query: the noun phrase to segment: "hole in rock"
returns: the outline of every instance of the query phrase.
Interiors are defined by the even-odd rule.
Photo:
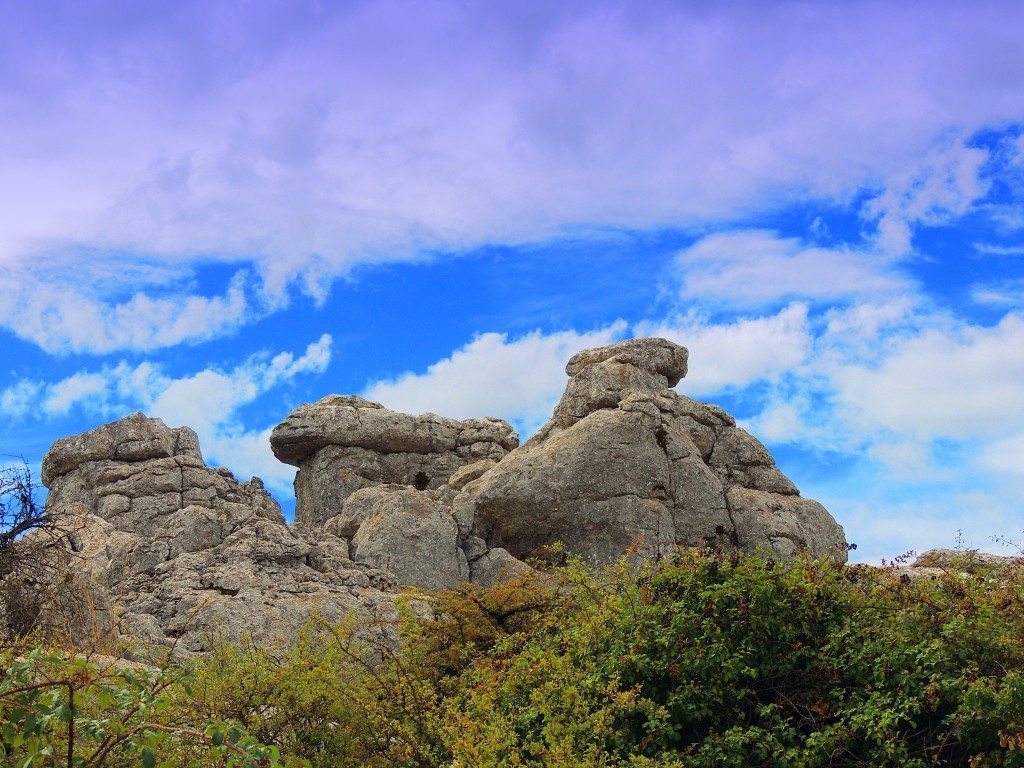
[[[430,481],[430,479],[424,472],[418,472],[414,479],[414,487],[418,490],[422,491],[427,489]]]

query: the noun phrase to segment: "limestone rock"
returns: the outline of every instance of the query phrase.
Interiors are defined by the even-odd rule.
[[[752,552],[763,546],[779,557],[791,557],[799,547],[846,562],[844,531],[819,503],[801,498],[794,484],[779,471],[765,447],[718,407],[680,396],[670,388],[686,373],[686,350],[663,339],[637,339],[577,354],[565,368],[571,379],[551,419],[536,435],[454,496],[453,509],[464,542],[476,537],[521,559],[539,554],[556,541],[592,562],[607,562],[629,551],[651,559],[669,554],[675,545],[703,546]]]
[[[938,574],[951,571],[987,576],[998,576],[1012,568],[1018,568],[1024,565],[1024,558],[1011,556],[999,555],[972,550],[933,549],[920,554],[907,569],[913,574]]]
[[[44,460],[44,476],[50,490],[46,509],[58,519],[74,523],[76,555],[71,573],[94,608],[89,615],[76,615],[66,628],[79,643],[116,635],[172,649],[179,656],[208,650],[217,639],[238,639],[248,634],[258,641],[287,642],[314,613],[327,619],[355,618],[368,636],[393,634],[395,578],[392,574],[350,561],[346,542],[325,532],[302,538],[285,525],[280,508],[256,478],[240,484],[228,470],[205,466],[193,431],[168,428],[159,420],[138,414],[56,443]]]
[[[470,574],[472,583],[484,587],[488,587],[514,579],[532,571],[530,567],[510,554],[504,548],[493,548],[470,564]]]
[[[272,431],[271,444],[277,458],[300,468],[296,478],[296,523],[307,528],[317,527],[339,514],[346,499],[357,490],[387,484],[404,485],[421,491],[439,489],[461,467],[484,460],[493,462],[499,460],[518,444],[518,437],[507,422],[492,418],[472,419],[461,421],[428,414],[417,416],[393,412],[360,397],[331,395],[315,403],[299,407]]]
[[[470,578],[466,556],[457,544],[458,530],[450,511],[437,503],[425,493],[402,486],[381,486],[356,492],[345,502],[346,511],[361,522],[350,543],[351,556],[356,562],[386,570],[395,575],[399,583],[429,589],[455,588]]]

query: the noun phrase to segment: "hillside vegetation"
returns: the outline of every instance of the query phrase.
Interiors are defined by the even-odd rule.
[[[962,573],[955,567],[933,578],[910,579],[896,567],[876,569],[805,558],[791,563],[735,554],[688,551],[654,565],[622,563],[596,571],[576,563],[496,587],[407,594],[400,652],[360,644],[348,627],[312,622],[290,650],[250,644],[223,645],[211,656],[190,666],[149,667],[72,654],[30,636],[7,646],[0,665],[0,734],[4,766],[459,766],[628,766],[635,768],[758,766],[902,766],[1024,766],[1024,577],[1016,567],[996,576]]]

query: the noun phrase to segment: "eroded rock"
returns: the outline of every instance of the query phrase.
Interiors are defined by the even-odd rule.
[[[307,528],[317,527],[339,514],[346,499],[357,490],[382,485],[401,485],[421,491],[432,490],[445,486],[453,474],[462,467],[482,461],[498,461],[518,444],[518,436],[507,422],[491,418],[456,420],[430,414],[415,416],[393,412],[360,397],[332,395],[294,411],[272,431],[271,446],[281,461],[300,467],[296,479],[296,523]]]
[[[322,531],[303,537],[285,525],[280,507],[256,479],[240,484],[228,470],[205,466],[195,434],[187,428],[169,429],[159,420],[138,414],[56,443],[45,458],[43,476],[50,489],[46,508],[59,519],[74,522],[76,556],[72,573],[94,609],[68,621],[67,629],[80,644],[119,637],[168,648],[180,656],[208,650],[220,639],[236,640],[248,634],[259,642],[286,643],[314,614],[332,621],[353,616],[367,634],[386,639],[394,633],[396,579],[393,574],[349,560],[347,542]]]
[[[521,559],[539,554],[556,541],[594,563],[608,562],[627,551],[654,558],[667,555],[677,545],[755,551],[763,547],[777,556],[790,557],[800,548],[846,562],[846,544],[842,529],[819,503],[801,498],[794,484],[779,471],[767,450],[721,409],[677,394],[671,388],[686,372],[686,350],[663,339],[637,339],[577,354],[565,368],[571,379],[550,421],[532,438],[462,490],[452,502],[462,538],[476,537]]]

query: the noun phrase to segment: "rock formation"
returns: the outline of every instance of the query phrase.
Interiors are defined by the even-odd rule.
[[[667,556],[676,545],[755,551],[763,546],[779,557],[791,557],[802,546],[813,555],[847,559],[843,530],[819,503],[800,497],[796,487],[778,470],[764,445],[735,425],[735,420],[719,408],[678,395],[672,389],[687,372],[687,350],[663,339],[636,339],[576,354],[565,368],[571,379],[550,420],[534,437],[461,491],[452,504],[463,537],[479,539],[521,558],[535,555],[556,541],[593,563],[609,562],[632,548],[645,557]]]
[[[509,423],[491,418],[463,420],[395,413],[359,397],[333,395],[295,410],[273,431],[270,442],[277,458],[296,466],[296,526],[289,527],[258,479],[240,484],[228,470],[206,467],[194,432],[137,414],[55,444],[44,461],[43,481],[51,489],[47,507],[56,515],[79,520],[80,570],[96,631],[114,630],[187,653],[208,649],[216,634],[285,640],[314,613],[329,618],[351,617],[368,632],[388,633],[398,585],[437,589],[470,581],[484,586],[529,569],[524,560],[544,554],[556,542],[593,563],[607,563],[626,553],[648,558],[668,556],[677,545],[769,553],[786,559],[801,549],[846,561],[844,531],[820,504],[804,498],[775,465],[767,450],[722,410],[672,391],[687,371],[687,350],[662,339],[637,339],[579,353],[567,363],[568,385],[549,422],[521,447]]]
[[[206,467],[195,434],[189,428],[168,429],[162,421],[136,414],[56,443],[44,458],[42,480],[49,487],[48,512],[73,523],[78,558],[74,575],[90,609],[71,615],[68,628],[77,641],[123,636],[170,648],[180,656],[207,650],[220,638],[237,639],[248,633],[257,641],[288,641],[314,614],[337,621],[354,615],[368,633],[392,633],[389,625],[397,616],[393,602],[396,580],[390,573],[351,562],[345,541],[325,532],[300,538],[286,525],[280,509],[257,478],[240,484],[227,469]]]
[[[497,462],[518,445],[518,436],[507,422],[491,418],[460,421],[429,414],[417,416],[393,412],[360,397],[331,395],[315,403],[299,407],[272,431],[271,445],[278,460],[299,467],[296,483],[296,523],[307,528],[317,527],[339,513],[347,497],[358,489],[384,484],[399,484],[423,491],[444,487],[453,473],[465,465],[480,461]]]
[[[687,373],[687,350],[663,339],[637,339],[579,353],[567,363],[568,386],[550,421],[521,448],[509,424],[493,419],[457,421],[428,414],[419,417],[391,412],[362,398],[333,396],[295,410],[273,433],[270,441],[277,457],[300,468],[296,478],[297,522],[308,529],[320,526],[349,541],[352,559],[402,574],[401,581],[427,587],[450,586],[468,576],[475,583],[489,583],[504,571],[519,572],[524,559],[540,555],[555,542],[595,563],[610,562],[629,550],[650,558],[667,555],[678,545],[754,551],[763,547],[780,557],[791,557],[800,548],[846,561],[844,532],[820,504],[801,497],[793,483],[779,471],[767,450],[720,408],[689,399],[671,390]],[[431,543],[429,559],[406,539],[404,532]]]

